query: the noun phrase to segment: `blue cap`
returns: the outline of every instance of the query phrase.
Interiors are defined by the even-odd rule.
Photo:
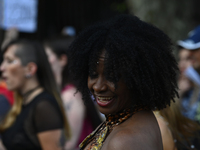
[[[76,35],[76,31],[74,27],[72,26],[65,26],[63,29],[63,34],[71,36],[75,36]]]
[[[188,38],[184,40],[179,40],[177,43],[178,45],[186,49],[191,50],[199,49],[200,47],[200,25],[198,26],[193,30],[188,33]]]

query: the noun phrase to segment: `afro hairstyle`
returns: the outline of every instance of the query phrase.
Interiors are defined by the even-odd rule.
[[[92,72],[96,71],[97,63],[100,55],[104,49],[106,51],[104,63],[104,73],[106,79],[114,83],[117,89],[117,83],[121,77],[133,95],[131,95],[134,105],[143,105],[152,110],[157,109],[159,110],[165,108],[173,100],[174,102],[174,97],[178,96],[177,87],[177,76],[178,70],[177,63],[172,52],[173,46],[168,36],[156,27],[139,19],[137,16],[125,15],[120,15],[106,21],[97,23],[87,28],[78,35],[70,47],[70,62],[69,67],[70,71],[73,75],[73,80],[77,83],[77,88],[83,95],[85,102],[92,96],[87,86],[88,76],[92,77]]]

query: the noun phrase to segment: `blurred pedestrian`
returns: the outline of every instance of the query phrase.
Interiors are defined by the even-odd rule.
[[[63,36],[65,37],[60,37],[47,41],[45,45],[45,49],[50,63],[57,83],[59,90],[60,88],[62,98],[65,108],[66,114],[68,118],[70,126],[72,130],[72,138],[66,142],[65,147],[66,150],[72,150],[77,149],[79,144],[83,141],[85,137],[93,131],[101,122],[101,120],[98,112],[97,111],[95,106],[91,99],[88,99],[88,103],[84,105],[84,103],[82,99],[82,95],[79,91],[78,93],[77,91],[75,83],[71,81],[71,75],[68,68],[68,64],[70,63],[68,57],[69,51],[69,47],[72,42],[75,39],[72,37],[67,36],[67,37]]]
[[[180,91],[181,100],[180,98],[182,109],[182,113],[187,117],[193,120],[199,121],[200,123],[200,26],[198,26],[188,34],[188,37],[184,40],[182,40],[178,41],[178,45],[180,50],[180,52],[185,51],[185,53],[188,53],[191,64],[184,72],[179,79],[179,86],[181,93]]]
[[[5,116],[9,110],[12,105],[14,101],[13,96],[13,92],[9,91],[6,86],[6,84],[4,80],[2,80],[1,74],[1,70],[0,73],[0,123]],[[2,53],[0,50],[0,64],[2,63],[3,59]]]
[[[158,121],[161,132],[163,144],[163,149],[166,150],[191,150],[189,149],[198,150],[200,149],[200,126],[198,123],[187,118],[181,114],[180,107],[178,99],[177,100],[177,101],[166,108],[163,109],[159,111],[154,112],[156,117]]]
[[[3,55],[4,59],[1,65],[0,69],[2,72],[2,76],[6,83],[8,89],[15,92],[15,100],[14,104],[12,108],[3,121],[0,125],[0,132],[2,136],[2,140],[5,147],[9,150],[13,149],[18,150],[26,149],[33,150],[61,150],[65,144],[61,140],[65,133],[66,138],[70,138],[70,131],[67,118],[66,118],[63,105],[60,97],[58,91],[47,57],[44,50],[42,46],[36,42],[25,40],[17,40],[13,41],[5,47],[3,51]]]

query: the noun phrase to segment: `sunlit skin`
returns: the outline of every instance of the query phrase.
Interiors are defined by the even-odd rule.
[[[94,96],[97,102],[99,111],[104,114],[112,114],[120,111],[131,106],[132,98],[131,100],[130,92],[125,84],[122,79],[117,83],[117,89],[115,89],[115,87],[114,83],[110,82],[111,81],[106,80],[104,73],[104,64],[105,54],[105,50],[103,50],[102,54],[101,54],[97,65],[96,72],[93,72],[91,78],[89,75],[88,80],[88,87]]]
[[[192,61],[192,65],[195,69],[199,71],[200,69],[200,49],[195,49],[197,50],[190,50],[190,56]]]
[[[188,67],[191,65],[190,51],[186,49],[181,49],[179,52],[178,57],[179,55],[179,64],[178,62],[180,72],[181,72],[182,75],[184,72],[187,68]]]
[[[24,84],[25,86],[26,78],[25,80],[26,67],[22,66],[21,61],[18,57],[15,56],[15,54],[17,47],[18,46],[14,45],[10,47],[9,47],[7,51],[6,51],[4,55],[4,59],[2,63],[0,68],[2,72],[2,76],[5,81],[6,81],[7,87],[8,89],[13,91],[16,90],[16,91],[23,88]]]

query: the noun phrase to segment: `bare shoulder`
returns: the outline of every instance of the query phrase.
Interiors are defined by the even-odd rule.
[[[151,118],[151,113],[150,116],[147,115],[148,116],[146,120],[142,120],[146,118],[145,116],[141,121],[141,119],[137,119],[137,115],[135,118],[134,116],[132,120],[127,120],[127,123],[123,122],[125,123],[123,124],[114,130],[113,129],[113,133],[108,137],[106,142],[105,143],[105,149],[120,150],[124,149],[129,150],[139,150],[137,149],[144,150],[162,150],[162,143],[161,136],[157,122],[153,114]],[[141,116],[139,115],[138,115],[139,117]]]
[[[80,113],[80,112],[84,112],[85,110],[85,108],[84,103],[82,99],[82,95],[79,91],[78,93],[77,90],[75,87],[71,87],[70,89],[63,91],[61,95],[64,106],[66,111],[68,112],[73,110],[73,112],[81,114]],[[80,109],[77,109],[78,108]]]
[[[153,144],[153,141],[150,142],[150,139],[151,137],[143,133],[135,132],[134,134],[130,134],[131,131],[127,130],[125,130],[116,134],[116,136],[111,139],[108,145],[108,149],[116,150],[120,150],[124,149],[129,150],[139,150],[137,149],[144,150],[162,150],[157,148],[159,147],[156,147],[156,144]]]

